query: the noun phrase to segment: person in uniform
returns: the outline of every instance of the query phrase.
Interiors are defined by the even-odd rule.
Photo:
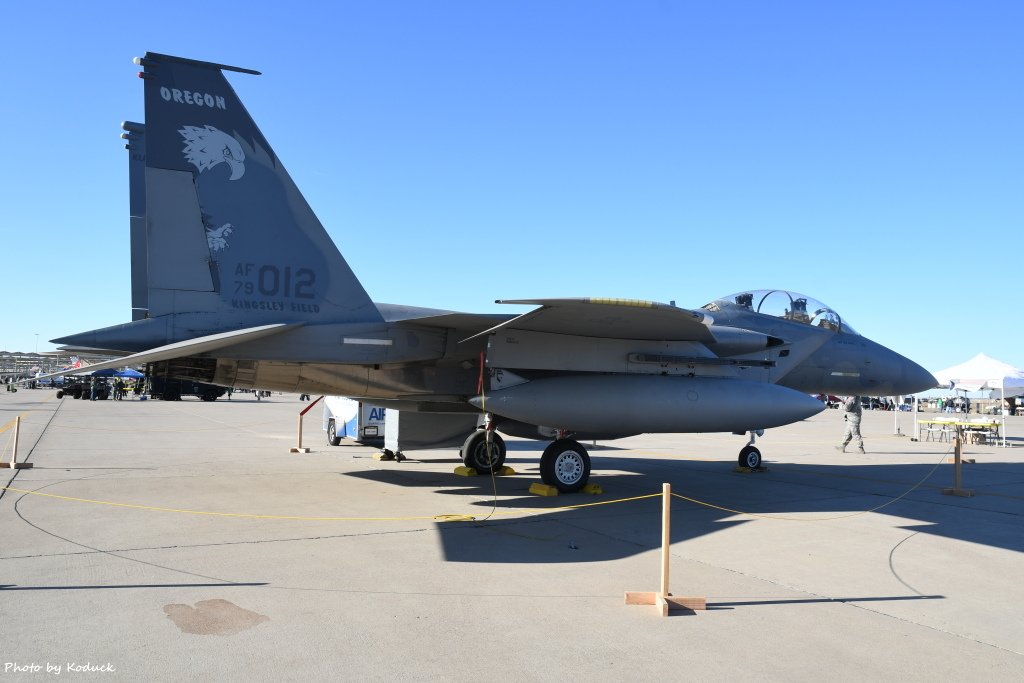
[[[865,453],[863,441],[860,430],[862,414],[862,408],[859,396],[853,396],[848,398],[844,405],[846,428],[843,440],[840,444],[834,447],[838,450],[844,453],[846,447],[851,441],[855,441],[858,447],[860,453]]]

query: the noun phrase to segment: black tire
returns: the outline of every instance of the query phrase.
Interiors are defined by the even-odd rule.
[[[541,457],[540,468],[542,481],[563,493],[572,493],[581,490],[587,483],[591,469],[591,461],[587,450],[577,442],[571,439],[561,439],[553,442],[545,449]]]
[[[467,437],[460,452],[465,466],[472,468],[481,474],[497,472],[502,469],[507,453],[506,445],[501,437],[495,432],[491,432],[491,452],[488,454],[487,441],[487,435],[485,430],[479,429]]]
[[[58,390],[56,396],[59,399],[63,398],[64,394],[65,393],[61,390]]]
[[[339,446],[341,442],[341,437],[338,437],[336,431],[336,423],[332,418],[328,423],[327,434],[327,441],[329,446]]]
[[[738,463],[740,467],[744,467],[755,470],[761,467],[762,461],[762,457],[760,451],[752,445],[748,445],[741,449],[738,458]]]

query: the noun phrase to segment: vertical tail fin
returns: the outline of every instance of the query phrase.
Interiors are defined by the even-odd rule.
[[[133,191],[132,216],[145,215],[146,267],[133,276],[133,307],[147,310],[146,317],[182,316],[215,321],[218,328],[250,327],[271,322],[368,322],[382,320],[378,311],[226,79],[223,70],[255,74],[259,72],[151,53],[135,62],[143,67],[146,122],[143,130],[127,129],[132,136],[144,137],[144,196],[141,207]],[[135,296],[135,283],[145,278],[146,295]],[[133,217],[133,256],[138,245]],[[195,332],[210,324],[199,323]]]

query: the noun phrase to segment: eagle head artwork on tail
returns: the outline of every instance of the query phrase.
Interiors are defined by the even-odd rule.
[[[183,150],[186,160],[196,166],[201,173],[225,161],[231,168],[231,174],[229,180],[238,180],[244,175],[245,169],[244,163],[245,155],[239,143],[231,136],[210,125],[202,127],[192,126],[185,126],[178,131],[183,137],[186,143]]]

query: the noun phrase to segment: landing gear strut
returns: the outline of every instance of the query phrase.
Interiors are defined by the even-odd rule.
[[[762,457],[760,451],[753,445],[757,436],[763,436],[763,430],[750,430],[750,438],[747,445],[743,447],[739,453],[738,460],[738,465],[753,470],[760,468],[762,463]]]

